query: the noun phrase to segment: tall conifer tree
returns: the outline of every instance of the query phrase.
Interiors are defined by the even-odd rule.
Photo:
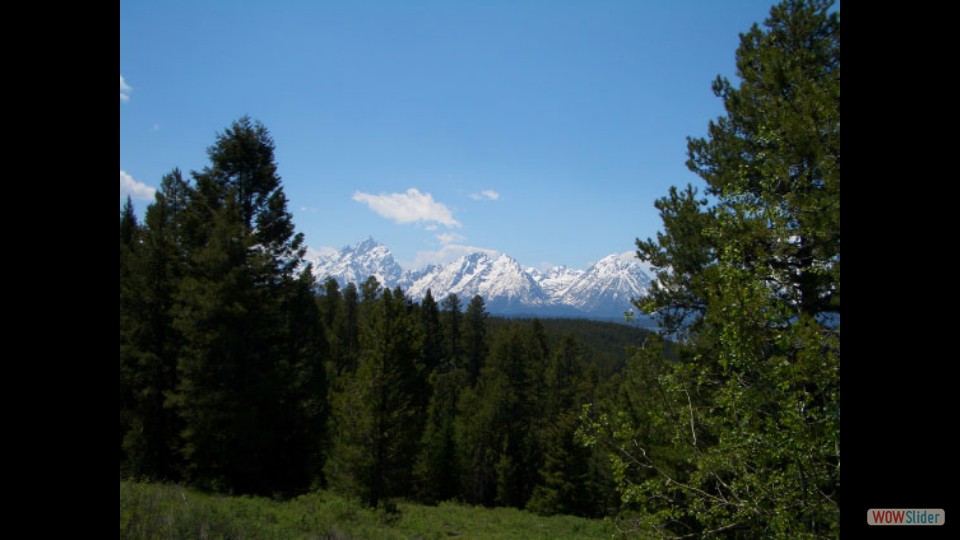
[[[178,291],[179,299],[175,326],[183,337],[183,350],[178,363],[179,385],[171,400],[184,420],[184,451],[190,477],[198,484],[244,492],[270,492],[300,489],[308,485],[319,470],[318,456],[310,447],[317,444],[322,430],[325,383],[322,345],[312,328],[320,328],[319,314],[312,297],[313,280],[308,271],[299,271],[303,258],[302,235],[295,233],[274,160],[274,143],[265,127],[245,116],[230,126],[207,151],[212,164],[196,175],[196,188],[185,211],[184,237],[188,266]]]
[[[483,298],[479,295],[475,295],[471,300],[466,310],[464,326],[464,342],[466,366],[469,377],[470,386],[475,386],[488,353],[486,327],[486,320],[489,315],[486,311]]]
[[[588,429],[606,425],[611,431],[593,431],[585,440],[613,445],[622,500],[643,510],[640,523],[661,534],[704,536],[723,534],[750,537],[834,537],[839,530],[840,203],[840,18],[827,1],[787,0],[773,7],[767,20],[741,36],[736,56],[739,86],[719,77],[712,86],[727,112],[709,125],[707,138],[688,140],[689,168],[703,178],[714,201],[697,200],[692,189],[679,193],[675,189],[658,203],[666,230],[657,239],[638,242],[638,255],[656,267],[659,284],[641,304],[644,309],[661,315],[669,331],[682,330],[681,361],[670,365],[654,382],[661,398],[649,404],[660,409],[632,421],[625,415],[588,421]],[[653,472],[645,479],[635,477],[641,470]],[[633,361],[642,361],[649,351],[642,351]]]
[[[422,424],[423,410],[417,405],[423,390],[419,355],[423,343],[402,291],[385,289],[377,300],[368,295],[364,302],[369,304],[360,331],[361,356],[357,370],[348,376],[341,391],[334,396],[334,447],[325,469],[329,480],[334,487],[346,492],[358,494],[366,505],[376,507],[388,498],[407,494],[411,485],[412,471]]]
[[[176,364],[180,349],[180,339],[172,323],[176,289],[184,271],[184,262],[179,230],[189,190],[179,170],[174,170],[162,179],[154,201],[147,209],[143,227],[138,229],[136,252],[130,275],[121,277],[121,287],[126,289],[127,298],[134,299],[120,321],[136,319],[137,332],[120,336],[127,349],[129,382],[134,386],[132,407],[129,417],[133,423],[123,442],[126,458],[121,467],[131,475],[156,479],[176,479],[179,472],[178,445],[179,419],[174,411],[165,405],[167,397],[176,387]]]

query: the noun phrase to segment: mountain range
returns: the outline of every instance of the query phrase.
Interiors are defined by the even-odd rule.
[[[402,288],[409,297],[418,300],[429,290],[438,302],[451,293],[456,294],[465,305],[476,294],[482,295],[490,313],[495,315],[556,317],[560,316],[623,320],[624,312],[633,308],[630,300],[644,295],[652,283],[633,252],[613,254],[603,258],[584,271],[559,265],[545,271],[523,266],[515,259],[503,253],[476,252],[465,255],[447,264],[425,266],[416,270],[405,270],[396,261],[387,247],[369,238],[359,243],[336,250],[308,251],[307,259],[313,266],[315,276],[321,282],[329,277],[336,279],[342,287],[351,282],[359,285],[372,275],[384,286]]]

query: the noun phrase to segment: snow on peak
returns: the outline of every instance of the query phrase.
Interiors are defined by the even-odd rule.
[[[618,315],[631,306],[630,300],[645,294],[650,285],[650,278],[644,273],[642,264],[632,252],[613,254],[603,258],[586,270],[574,269],[560,265],[545,271],[524,267],[508,254],[478,251],[464,255],[448,264],[431,265],[412,271],[404,271],[394,259],[390,250],[370,237],[357,244],[337,250],[326,248],[309,251],[308,260],[313,263],[315,275],[322,281],[330,275],[344,285],[349,282],[360,284],[373,274],[383,286],[403,288],[411,299],[420,299],[429,288],[436,299],[453,293],[466,301],[474,295],[482,295],[491,313],[534,313],[545,312],[568,315]]]
[[[537,281],[547,295],[554,298],[563,298],[568,289],[578,282],[582,278],[584,274],[583,270],[572,269],[563,265],[559,265],[551,268],[544,273],[538,274]]]
[[[570,305],[586,311],[595,311],[613,305],[630,305],[630,301],[646,294],[650,287],[650,279],[643,270],[641,261],[631,252],[623,252],[605,257],[586,270],[580,281],[565,291]]]
[[[310,261],[314,266],[314,274],[321,282],[329,277],[333,277],[343,286],[350,282],[360,285],[369,277],[374,275],[381,284],[393,284],[397,282],[403,277],[404,271],[395,260],[387,247],[375,241],[371,236],[363,241],[353,246],[346,246],[338,250],[331,250],[327,248],[326,254],[320,254]]]

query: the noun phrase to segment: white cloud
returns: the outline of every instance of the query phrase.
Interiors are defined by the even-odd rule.
[[[129,95],[133,90],[125,81],[121,73],[120,78],[120,101],[125,102],[129,100]]]
[[[499,199],[500,195],[499,193],[490,189],[486,189],[478,193],[474,193],[470,195],[471,199],[480,201],[481,200],[485,200],[494,201]]]
[[[477,252],[482,252],[491,255],[496,255],[498,251],[474,246],[455,244],[446,244],[436,251],[422,251],[418,252],[413,262],[413,267],[418,268],[428,264],[443,264],[451,262],[462,256]]]
[[[402,224],[416,222],[435,222],[450,227],[460,227],[461,223],[454,219],[451,211],[444,204],[434,201],[432,194],[419,192],[416,188],[410,188],[404,193],[383,193],[376,195],[357,191],[351,199],[365,204],[372,210],[381,216],[393,220],[397,223]]]
[[[121,198],[129,195],[132,199],[143,200],[150,200],[154,198],[156,190],[152,187],[137,181],[131,175],[120,169],[120,184],[119,189]]]
[[[436,238],[444,245],[450,244],[466,240],[464,236],[454,232],[448,233],[443,233],[436,235]]]

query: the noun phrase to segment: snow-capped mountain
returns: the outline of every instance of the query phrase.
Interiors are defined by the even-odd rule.
[[[352,247],[347,246],[339,250],[309,251],[307,261],[313,264],[314,274],[321,281],[333,276],[342,286],[352,282],[359,286],[371,276],[375,276],[380,283],[394,286],[403,280],[405,276],[404,270],[394,259],[391,252],[383,245],[368,237],[367,239]]]
[[[527,274],[516,260],[504,254],[493,255],[477,252],[461,257],[446,265],[431,267],[429,271],[420,273],[406,287],[407,293],[414,298],[422,297],[429,288],[437,299],[452,293],[463,299],[468,299],[478,294],[482,296],[491,312],[513,312],[549,304],[549,300],[540,286]]]
[[[579,280],[565,290],[563,296],[564,303],[585,312],[607,315],[620,315],[631,306],[630,300],[646,293],[650,289],[651,279],[643,272],[641,263],[633,251],[610,255],[600,260],[586,271]]]
[[[542,273],[532,267],[527,269],[528,274],[540,285],[546,295],[552,298],[562,298],[569,289],[583,277],[585,271],[570,268],[566,266],[561,265],[553,267],[544,273]]]
[[[320,281],[333,276],[342,286],[349,282],[360,284],[372,275],[382,284],[389,287],[399,286],[413,299],[420,299],[429,289],[438,301],[449,294],[456,294],[465,303],[477,293],[484,298],[488,311],[494,314],[523,314],[547,316],[621,317],[624,312],[632,307],[630,300],[644,294],[650,286],[650,278],[645,274],[639,261],[629,252],[605,257],[585,271],[557,265],[544,273],[532,268],[525,269],[509,255],[475,252],[443,265],[431,265],[412,271],[403,270],[386,247],[369,238],[357,245],[336,250],[311,251],[308,260],[313,263],[315,275]]]

